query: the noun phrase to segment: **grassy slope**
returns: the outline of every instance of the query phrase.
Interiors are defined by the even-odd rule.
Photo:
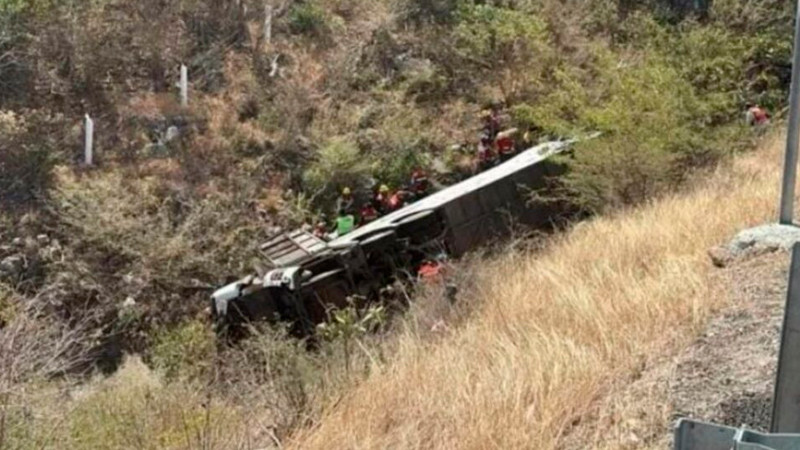
[[[721,169],[688,193],[672,195],[636,210],[595,220],[563,235],[543,254],[510,253],[493,262],[483,275],[483,306],[474,319],[436,344],[421,341],[411,334],[404,336],[399,356],[328,412],[317,427],[297,433],[293,445],[302,448],[557,448],[572,425],[587,417],[596,401],[612,390],[614,384],[635,374],[649,354],[684,344],[724,299],[709,290],[709,261],[707,249],[724,241],[739,229],[771,219],[776,206],[779,166],[778,140],[772,139],[759,152],[736,160],[732,166]]]
[[[738,229],[770,219],[775,210],[780,162],[779,140],[770,140],[757,152],[739,158],[693,188],[628,212],[591,221],[563,234],[540,255],[514,251],[487,262],[487,269],[479,274],[478,308],[462,325],[451,323],[433,334],[412,326],[397,338],[397,352],[388,363],[374,362],[373,375],[349,391],[334,383],[322,392],[306,391],[307,401],[330,407],[320,420],[294,433],[287,446],[298,448],[556,448],[574,443],[577,435],[586,448],[620,448],[630,432],[653,430],[668,417],[659,396],[648,399],[616,399],[616,390],[640,373],[649,355],[666,354],[686,343],[725,299],[713,293],[706,249],[725,240]],[[281,380],[253,378],[253,383],[230,386],[220,379],[207,384],[184,379],[166,380],[133,359],[112,377],[72,387],[32,379],[15,387],[7,403],[0,403],[0,413],[7,413],[3,441],[13,448],[238,448],[269,448],[284,435],[278,428],[285,405],[275,402],[274,389],[280,389]],[[267,364],[279,364],[288,350],[256,344]],[[234,388],[242,395],[236,402],[217,391]],[[303,374],[295,369],[276,372],[293,379]],[[18,337],[36,341],[38,335],[22,329]],[[604,431],[599,434],[593,420],[600,415]],[[639,415],[641,410],[649,411],[644,424]],[[307,419],[318,419],[315,411]]]

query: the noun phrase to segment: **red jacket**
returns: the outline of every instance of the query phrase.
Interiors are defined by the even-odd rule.
[[[376,209],[371,205],[369,207],[365,207],[361,209],[360,213],[360,217],[363,225],[372,222],[378,218],[378,213]]]
[[[440,278],[444,269],[440,263],[428,261],[423,263],[419,268],[417,272],[419,279],[426,282],[431,282],[436,280]]]
[[[514,149],[514,142],[512,138],[507,136],[498,139],[496,143],[498,150],[498,154],[503,155],[513,153]]]

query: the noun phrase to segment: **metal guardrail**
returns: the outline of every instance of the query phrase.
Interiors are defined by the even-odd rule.
[[[674,450],[800,450],[800,434],[775,434],[761,433],[741,428],[736,428],[706,423],[685,419],[681,419],[676,426],[674,438]]]

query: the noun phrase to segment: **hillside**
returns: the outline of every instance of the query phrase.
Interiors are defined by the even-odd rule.
[[[434,342],[411,333],[403,336],[398,354],[388,366],[377,371],[325,415],[318,426],[295,435],[296,448],[487,448],[561,448],[569,436],[590,424],[594,414],[614,414],[597,408],[605,398],[618,413],[586,446],[594,447],[618,435],[617,426],[635,428],[616,419],[638,419],[624,415],[625,407],[662,409],[667,405],[650,403],[638,397],[623,406],[613,395],[641,374],[655,357],[687,343],[714,313],[729,300],[716,283],[707,250],[724,242],[739,230],[773,219],[780,170],[780,146],[777,142],[706,177],[688,193],[672,195],[632,211],[590,221],[556,239],[543,252],[511,251],[488,262],[478,282],[480,305],[469,320]]]
[[[773,208],[774,167],[766,149],[747,155],[765,136],[741,123],[745,102],[758,102],[780,117],[788,85],[792,7],[781,1],[465,0],[275,0],[268,42],[263,1],[100,1],[0,0],[0,447],[129,448],[259,448],[272,445],[355,447],[558,447],[612,393],[617,381],[631,376],[647,355],[685,342],[724,300],[707,294],[705,250],[742,226],[766,219]],[[210,290],[253,269],[259,243],[275,230],[308,224],[333,211],[334,199],[345,185],[363,193],[376,181],[399,187],[416,167],[430,168],[437,183],[448,184],[472,174],[483,109],[501,111],[503,126],[528,131],[526,144],[600,131],[602,137],[579,145],[562,161],[570,171],[535,196],[569,204],[571,213],[559,220],[566,230],[544,240],[525,229],[509,244],[470,255],[452,268],[461,295],[455,308],[436,289],[413,292],[409,308],[392,306],[377,330],[352,339],[325,335],[312,353],[280,325],[263,325],[256,336],[234,349],[217,344],[205,314]],[[94,165],[83,165],[83,114],[96,120]],[[189,67],[189,106],[181,107],[176,86],[181,63]]]
[[[782,138],[768,139],[761,149],[699,178],[684,192],[672,194],[636,209],[592,220],[567,231],[541,249],[511,246],[497,256],[464,262],[463,273],[472,288],[454,307],[434,291],[422,296],[391,339],[365,340],[362,354],[345,373],[330,347],[318,356],[282,343],[277,333],[256,338],[224,363],[234,367],[218,367],[211,385],[197,384],[186,378],[165,378],[132,356],[113,377],[76,384],[30,382],[17,384],[14,399],[24,400],[29,416],[14,415],[16,404],[7,404],[7,438],[13,446],[63,446],[76,448],[128,448],[133,441],[140,447],[177,448],[264,448],[281,443],[294,448],[486,448],[634,448],[663,446],[671,415],[677,412],[707,413],[701,403],[685,402],[680,381],[663,390],[676,354],[691,343],[719,311],[748,308],[738,289],[749,277],[719,275],[706,250],[727,240],[738,230],[774,218]],[[52,330],[18,322],[10,329],[21,352],[11,359],[14,368],[26,368],[32,357],[50,354],[39,342],[54,337]],[[716,390],[710,377],[695,394],[700,402]],[[184,344],[182,357],[196,358],[198,346]],[[290,413],[303,405],[303,420],[293,423]],[[281,437],[281,426],[294,423],[294,433]],[[673,401],[692,410],[673,411]],[[61,424],[55,427],[42,427],[43,420]],[[75,336],[61,332],[61,343]],[[187,368],[198,370],[198,360]]]

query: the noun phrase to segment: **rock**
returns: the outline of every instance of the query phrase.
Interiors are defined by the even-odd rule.
[[[733,260],[757,253],[772,252],[782,250],[790,250],[796,243],[800,242],[800,227],[775,224],[769,224],[741,231],[726,246],[713,248],[708,251],[709,256],[716,267],[727,267]]]
[[[27,237],[24,241],[24,247],[29,251],[34,251],[38,250],[39,246],[38,242],[35,239],[31,237]]]
[[[173,125],[169,127],[168,127],[165,134],[164,143],[168,143],[180,137],[180,131],[178,127],[174,125]]]
[[[0,275],[6,275],[4,276],[14,277],[20,275],[24,269],[25,265],[25,261],[23,255],[13,255],[3,259],[0,263]]]
[[[128,296],[122,304],[122,307],[127,309],[135,307],[137,303],[133,297]]]
[[[642,440],[637,434],[633,432],[629,432],[626,437],[625,440],[626,444],[635,447],[640,447]]]
[[[772,251],[781,249],[786,250],[790,250],[796,242],[800,242],[800,227],[785,225],[771,224],[757,227],[742,231],[734,237],[727,247],[735,256],[739,256],[745,253],[755,250],[768,250]]]
[[[723,268],[727,266],[734,258],[733,253],[729,249],[725,247],[720,246],[712,248],[707,252],[715,267]]]
[[[21,247],[24,245],[24,241],[19,237],[12,239],[12,245],[16,247]]]
[[[41,245],[45,245],[49,244],[50,240],[48,235],[44,234],[41,234],[36,237],[37,242]]]

